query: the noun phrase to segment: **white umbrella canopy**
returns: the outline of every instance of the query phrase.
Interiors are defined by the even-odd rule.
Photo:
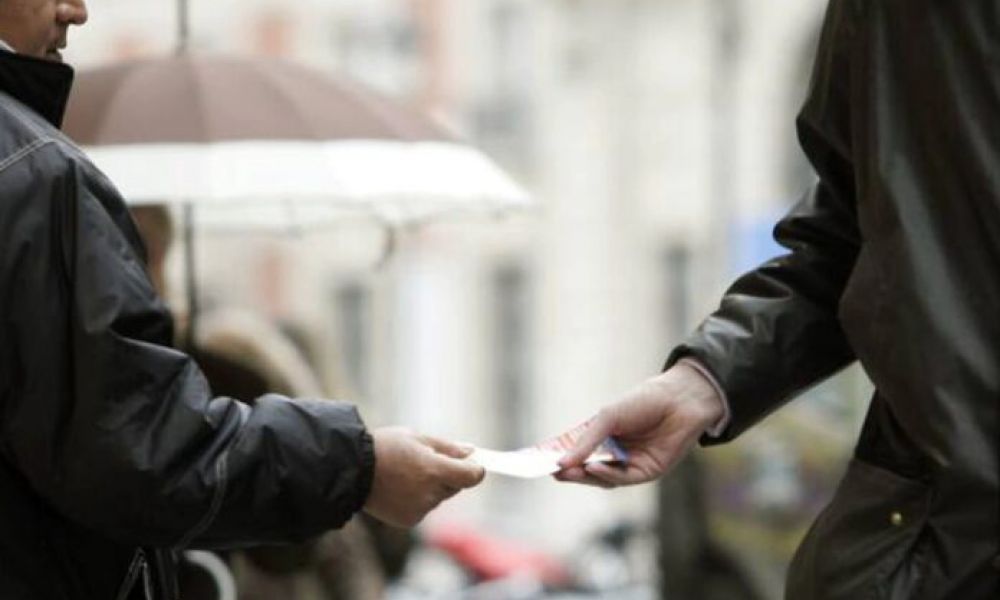
[[[84,147],[93,162],[109,176],[130,204],[190,203],[195,209],[195,221],[200,231],[300,231],[319,228],[360,212],[390,224],[410,224],[445,218],[500,215],[529,207],[529,197],[483,154],[455,143],[366,140],[306,142],[257,140],[201,144],[163,144],[92,146]]]
[[[186,54],[131,62],[80,72],[68,106],[64,128],[118,187],[130,204],[185,203],[193,205],[200,230],[299,230],[321,226],[359,210],[391,223],[418,222],[451,215],[498,214],[530,207],[530,196],[483,153],[461,142],[419,112],[389,100],[351,81],[333,79],[310,69],[277,60]]]

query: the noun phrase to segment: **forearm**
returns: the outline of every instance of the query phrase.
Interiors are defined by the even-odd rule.
[[[692,336],[674,350],[665,365],[669,368],[683,359],[697,364],[701,373],[715,384],[730,415],[724,426],[714,429],[702,441],[706,443],[729,441],[803,390],[847,365],[853,358],[853,353],[837,319],[836,310],[839,292],[835,281],[812,297],[800,288],[787,285],[784,281],[795,279],[800,265],[787,258],[769,265],[744,277],[731,288],[718,311],[707,319]],[[850,268],[841,266],[840,270],[846,273]],[[824,271],[834,272],[832,265]]]
[[[123,381],[105,380],[104,385],[92,386],[99,377],[89,376],[92,387],[23,398],[25,402],[49,409],[33,413],[63,424],[57,428],[23,422],[16,432],[7,433],[7,442],[14,452],[13,463],[32,483],[37,492],[65,516],[125,543],[169,547],[228,547],[269,542],[292,542],[340,526],[360,509],[370,489],[374,465],[371,438],[351,405],[324,401],[297,401],[275,396],[260,397],[253,407],[228,398],[212,398],[193,364],[175,371],[167,364],[154,365],[146,355],[140,368],[135,362],[120,365],[126,370],[145,369],[145,373],[177,373],[173,380],[123,392]],[[54,405],[49,398],[63,399]]]

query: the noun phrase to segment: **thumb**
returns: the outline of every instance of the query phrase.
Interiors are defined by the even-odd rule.
[[[470,461],[444,456],[439,456],[442,465],[441,476],[445,484],[450,487],[458,489],[470,488],[479,484],[485,476],[485,472],[484,468]]]
[[[611,410],[606,408],[602,410],[586,424],[584,431],[572,449],[558,461],[559,466],[564,469],[582,465],[587,458],[611,435],[614,427],[615,416]]]
[[[421,436],[421,440],[428,446],[436,452],[452,458],[463,459],[469,456],[474,449],[468,445],[441,439],[430,436]]]

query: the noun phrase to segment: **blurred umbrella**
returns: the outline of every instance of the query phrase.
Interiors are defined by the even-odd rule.
[[[390,226],[474,214],[499,214],[529,205],[529,196],[486,156],[458,140],[419,112],[345,79],[334,79],[307,68],[276,60],[208,56],[182,52],[175,56],[135,61],[80,72],[67,108],[64,129],[107,174],[130,204],[180,204],[184,205],[190,343],[197,311],[193,238],[195,218],[200,229],[296,231],[332,223],[345,215],[367,214]]]
[[[115,183],[129,203],[193,203],[200,226],[227,229],[261,228],[294,230],[323,224],[347,213],[365,212],[392,223],[404,223],[463,213],[498,213],[526,206],[529,197],[484,154],[460,142],[416,110],[391,101],[349,80],[336,80],[309,69],[281,61],[183,54],[171,57],[125,63],[81,72],[68,106],[65,129]]]

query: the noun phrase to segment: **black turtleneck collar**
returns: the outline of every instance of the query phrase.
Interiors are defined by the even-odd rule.
[[[58,129],[61,125],[74,74],[73,69],[65,64],[0,50],[0,92],[6,93],[36,112]]]

